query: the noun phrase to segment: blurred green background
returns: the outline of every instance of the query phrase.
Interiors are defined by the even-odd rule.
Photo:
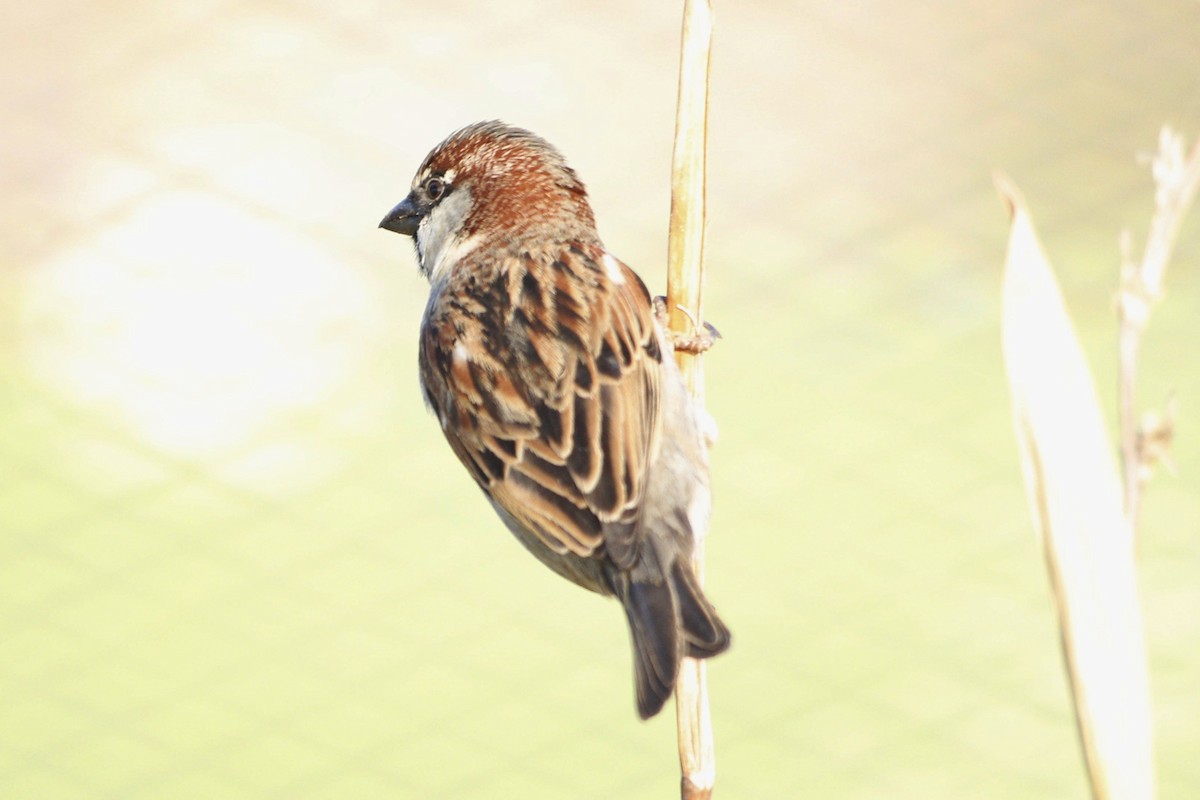
[[[374,229],[429,148],[457,126],[493,116],[534,129],[559,146],[589,184],[606,243],[661,292],[679,24],[677,4],[204,0],[191,3],[11,3],[0,31],[0,142],[0,717],[0,795],[7,798],[663,798],[677,794],[673,715],[637,722],[624,623],[616,606],[569,586],[529,558],[495,519],[424,410],[416,384],[416,335],[426,290],[406,241]],[[999,350],[999,284],[1007,221],[989,178],[1001,166],[1023,187],[1078,324],[1108,410],[1114,409],[1116,237],[1127,226],[1141,243],[1153,204],[1146,154],[1165,121],[1200,134],[1200,5],[1195,2],[770,2],[718,3],[712,105],[708,316],[726,336],[707,359],[709,404],[722,432],[714,457],[717,508],[709,550],[709,591],[736,633],[733,651],[710,664],[721,798],[1082,798],[1087,795],[1042,563],[1025,507]],[[1139,559],[1153,684],[1161,797],[1200,796],[1200,369],[1200,223],[1187,225],[1144,346],[1143,403],[1179,393],[1178,477],[1157,474],[1146,500]]]

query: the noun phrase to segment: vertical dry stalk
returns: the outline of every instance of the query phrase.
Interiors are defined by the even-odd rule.
[[[671,330],[686,334],[694,333],[693,326],[702,319],[703,258],[705,230],[707,111],[712,29],[712,0],[685,0],[684,8],[675,137],[672,168],[672,195],[668,258],[668,304]],[[675,687],[681,778],[681,795],[684,800],[702,800],[711,796],[715,778],[715,755],[703,661],[684,658]],[[676,354],[687,386],[697,404],[703,404],[703,377],[701,357],[680,353]],[[696,530],[695,566],[698,577],[703,581],[704,540],[707,530]]]
[[[1134,263],[1130,251],[1130,238],[1127,232],[1121,237],[1122,260],[1118,298],[1119,333],[1119,427],[1126,517],[1135,537],[1143,485],[1155,460],[1173,433],[1170,411],[1152,427],[1140,426],[1136,417],[1135,385],[1141,338],[1153,307],[1162,297],[1164,276],[1182,221],[1200,186],[1200,139],[1185,160],[1182,137],[1165,127],[1160,134],[1159,150],[1152,162],[1152,174],[1156,185],[1155,210],[1141,263]]]

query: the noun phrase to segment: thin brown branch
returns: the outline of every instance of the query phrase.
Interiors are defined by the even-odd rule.
[[[1152,162],[1152,174],[1156,185],[1155,201],[1156,207],[1141,262],[1133,261],[1128,231],[1121,238],[1122,262],[1117,306],[1119,321],[1119,364],[1118,411],[1125,511],[1132,533],[1136,537],[1142,490],[1155,460],[1159,458],[1164,442],[1169,442],[1172,432],[1169,423],[1164,428],[1161,420],[1170,420],[1172,415],[1163,416],[1153,431],[1138,422],[1135,388],[1141,339],[1151,312],[1163,294],[1163,280],[1182,222],[1200,187],[1200,139],[1185,158],[1182,137],[1165,127],[1160,135],[1159,150]]]
[[[706,211],[707,110],[712,30],[712,0],[685,0],[684,8],[675,138],[672,168],[672,197],[668,257],[668,304],[672,332],[692,335],[696,322],[702,320],[702,300]],[[711,797],[715,776],[715,754],[703,661],[684,658],[675,688],[682,799],[701,800]],[[698,406],[703,404],[703,374],[700,356],[679,352],[675,354],[689,389]],[[708,531],[696,529],[695,566],[698,577],[703,580],[704,539]]]

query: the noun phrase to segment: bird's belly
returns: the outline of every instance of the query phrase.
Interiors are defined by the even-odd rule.
[[[571,552],[559,553],[548,547],[543,541],[497,504],[493,503],[495,510],[519,542],[540,561],[559,575],[584,588],[603,595],[611,595],[612,591],[604,575],[603,564],[603,556],[598,554],[591,556],[581,556]]]

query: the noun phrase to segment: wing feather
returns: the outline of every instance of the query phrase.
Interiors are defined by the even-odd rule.
[[[527,253],[495,263],[478,262],[458,267],[429,305],[423,325],[421,369],[424,391],[456,453],[492,500],[555,552],[591,556],[603,547],[619,567],[629,567],[638,555],[638,524],[652,445],[658,433],[657,411],[662,350],[648,292],[632,270],[604,253],[597,243],[575,241],[554,249],[543,259]]]

